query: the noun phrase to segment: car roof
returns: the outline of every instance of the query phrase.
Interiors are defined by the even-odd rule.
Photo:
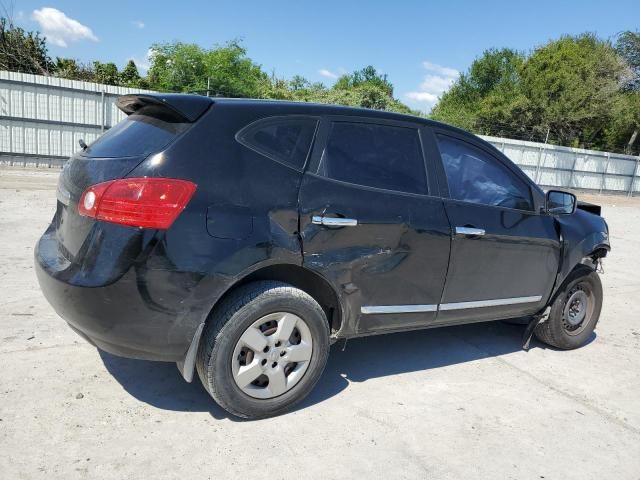
[[[258,99],[214,97],[192,94],[158,93],[142,93],[125,95],[118,98],[117,106],[129,115],[137,108],[150,102],[167,105],[175,112],[183,116],[186,121],[195,121],[211,104],[230,105],[236,105],[248,108],[254,108],[268,114],[271,109],[274,115],[292,114],[315,115],[339,115],[363,117],[373,119],[391,120],[417,123],[455,132],[467,136],[473,136],[485,143],[471,132],[443,123],[418,116],[387,111],[341,105],[271,99]]]
[[[389,120],[406,121],[414,123],[421,123],[454,130],[468,134],[470,133],[453,126],[415,115],[358,107],[330,104],[272,99],[255,99],[241,98],[211,97],[213,103],[230,105],[235,104],[254,107],[267,110],[273,108],[280,111],[287,110],[291,113],[326,115],[343,115],[385,119]]]

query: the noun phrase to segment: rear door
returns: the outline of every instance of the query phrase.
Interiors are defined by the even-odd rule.
[[[471,136],[436,130],[435,137],[441,156],[439,181],[444,186],[445,206],[453,231],[450,265],[438,318],[439,323],[469,322],[521,316],[535,313],[545,305],[557,274],[560,252],[559,236],[553,218],[541,212],[541,194],[531,181],[513,164]]]
[[[435,178],[429,178],[425,169],[425,158],[420,124],[345,117],[323,119],[309,165],[304,176],[300,192],[300,226],[303,243],[304,265],[327,279],[346,301],[347,324],[343,326],[343,335],[419,327],[434,322],[445,279],[450,249],[450,229],[441,198],[429,194],[435,190]]]

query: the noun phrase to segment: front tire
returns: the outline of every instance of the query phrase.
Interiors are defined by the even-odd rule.
[[[543,342],[557,348],[565,350],[578,348],[588,343],[597,324],[601,312],[603,296],[602,285],[598,274],[594,271],[585,267],[575,273],[558,294],[552,304],[548,319],[543,323],[535,328],[535,336]]]
[[[263,281],[246,285],[231,293],[213,312],[206,325],[199,348],[196,364],[200,379],[205,388],[220,406],[235,416],[252,419],[272,416],[282,413],[307,396],[317,382],[325,366],[329,351],[329,328],[325,313],[318,303],[305,292],[283,282]]]

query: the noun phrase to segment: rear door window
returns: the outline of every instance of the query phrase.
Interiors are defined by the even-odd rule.
[[[317,125],[317,119],[309,117],[287,116],[285,117],[271,117],[259,120],[242,129],[236,137],[239,142],[249,148],[269,158],[299,170],[303,170]]]
[[[132,114],[109,130],[93,142],[81,155],[87,157],[97,157],[108,158],[138,156],[145,156],[160,151],[188,128],[189,124],[185,123],[174,123],[146,115]]]
[[[319,164],[318,174],[337,180],[354,184],[401,192],[427,194],[426,171],[418,132],[415,128],[366,123],[334,122],[331,126],[326,146]]]

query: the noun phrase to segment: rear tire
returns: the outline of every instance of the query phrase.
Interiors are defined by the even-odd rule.
[[[221,407],[235,416],[251,419],[261,418],[280,414],[307,396],[316,384],[325,366],[329,351],[329,329],[325,313],[318,303],[307,293],[286,283],[273,281],[260,281],[240,287],[215,308],[206,325],[199,347],[196,363],[198,374],[204,387]]]
[[[554,347],[565,350],[578,348],[588,343],[597,324],[601,312],[603,295],[602,286],[599,276],[596,272],[585,267],[576,272],[557,295],[551,306],[549,317],[544,323],[536,327],[534,333],[539,340]]]

